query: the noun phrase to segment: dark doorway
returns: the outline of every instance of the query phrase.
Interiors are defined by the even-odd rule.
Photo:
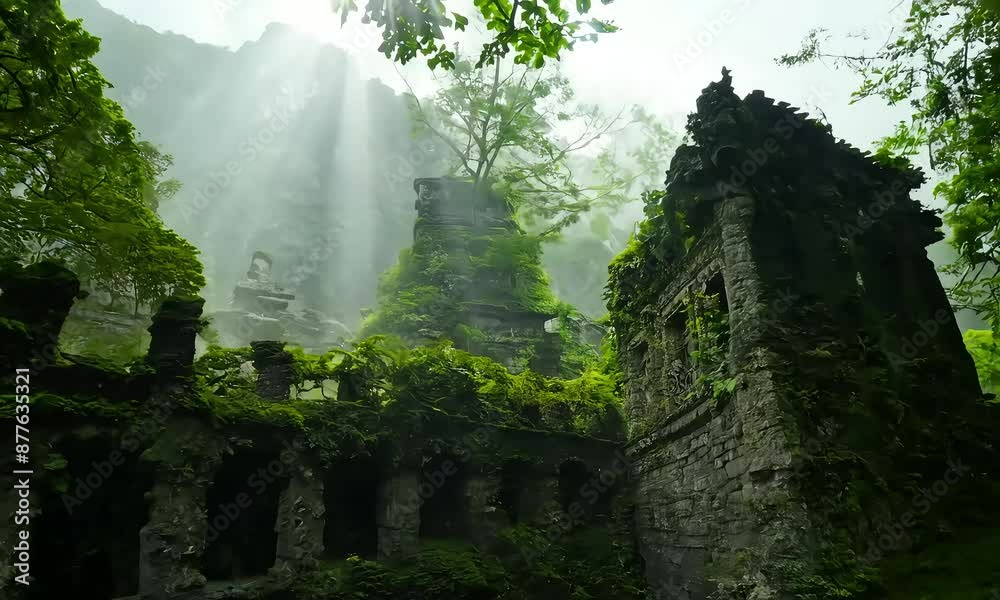
[[[233,580],[263,574],[275,563],[277,535],[275,528],[280,497],[287,484],[287,466],[279,460],[277,453],[245,451],[225,458],[207,495],[208,527],[206,538],[208,545],[205,552],[203,573],[209,580]]]
[[[468,533],[468,510],[466,492],[468,474],[463,462],[452,455],[439,455],[425,465],[419,483],[418,492],[423,501],[420,511],[420,537],[435,538],[465,537]]]
[[[325,517],[324,540],[325,554],[331,558],[342,558],[353,554],[370,559],[376,555],[377,545],[376,502],[379,469],[375,459],[363,458],[344,461],[331,466],[325,481],[324,496],[326,510]]]

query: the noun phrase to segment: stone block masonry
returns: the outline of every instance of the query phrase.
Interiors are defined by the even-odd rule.
[[[728,71],[721,81],[706,87],[688,124],[691,143],[679,149],[667,174],[663,215],[683,215],[683,227],[656,229],[645,244],[676,250],[666,259],[646,252],[646,280],[654,280],[658,293],[620,317],[616,329],[624,374],[629,436],[627,453],[635,474],[635,528],[652,590],[670,600],[823,597],[822,587],[863,587],[861,552],[878,516],[892,512],[895,499],[922,476],[940,477],[938,459],[974,453],[976,447],[966,423],[985,423],[975,372],[953,319],[938,318],[951,309],[924,248],[939,237],[940,220],[907,195],[924,181],[919,170],[884,165],[832,137],[830,128],[756,92],[742,99],[734,94]],[[725,337],[707,338],[697,298],[718,297],[725,324]],[[709,371],[705,358],[711,341],[723,339],[724,368]],[[854,221],[875,202],[879,213],[859,229]],[[678,230],[694,240],[677,241]]]

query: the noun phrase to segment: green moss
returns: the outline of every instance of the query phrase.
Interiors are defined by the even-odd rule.
[[[474,424],[565,432],[604,439],[620,439],[624,429],[616,379],[593,368],[572,379],[547,378],[529,370],[515,375],[495,361],[458,350],[445,343],[411,349],[395,340],[377,336],[358,342],[354,351],[337,350],[318,356],[291,349],[296,386],[318,385],[330,380],[337,381],[337,397],[295,397],[281,404],[259,398],[253,379],[242,374],[239,367],[250,359],[250,350],[212,347],[196,362],[196,395],[182,399],[183,409],[206,416],[221,424],[244,425],[255,424],[304,433],[307,441],[325,460],[373,453],[381,444],[398,442],[420,433],[431,435],[447,428],[442,420],[455,419]]]
[[[881,597],[890,600],[995,600],[1000,594],[1000,527],[990,526],[965,529],[886,561],[882,568],[883,583]]]
[[[411,343],[449,339],[464,343],[471,329],[469,311],[479,304],[515,312],[554,313],[557,303],[541,264],[541,243],[537,237],[527,235],[516,228],[497,228],[482,230],[458,226],[435,226],[424,224],[412,247],[402,251],[397,263],[380,277],[375,311],[367,317],[362,327],[362,337],[377,334],[395,335]]]
[[[419,554],[405,562],[396,564],[370,561],[354,557],[332,564],[317,572],[275,582],[274,587],[291,591],[298,600],[383,600],[441,598],[453,598],[457,600],[536,600],[540,598],[563,598],[571,600],[601,600],[609,598],[640,600],[644,598],[644,585],[629,544],[598,528],[587,528],[575,531],[553,542],[546,538],[543,531],[521,526],[501,533],[501,546],[494,552],[487,552],[465,543],[449,540],[425,541]]]

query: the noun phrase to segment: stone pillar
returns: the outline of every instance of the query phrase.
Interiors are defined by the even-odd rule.
[[[726,199],[719,210],[723,257],[723,273],[730,310],[729,320],[731,341],[729,360],[732,365],[742,365],[753,351],[762,345],[760,321],[767,318],[767,299],[755,259],[751,238],[755,209],[754,199],[746,194]]]
[[[509,524],[508,516],[502,508],[494,503],[501,489],[501,473],[472,473],[466,483],[465,491],[469,531],[474,543],[480,546],[490,546],[496,541],[499,530]]]
[[[277,537],[276,558],[274,571],[293,571],[313,568],[323,553],[323,535],[325,523],[324,485],[322,477],[312,469],[306,466],[295,465],[287,487],[282,493],[279,503],[276,527]]]
[[[519,503],[520,521],[539,526],[546,526],[552,523],[562,511],[559,499],[559,482],[558,471],[556,466],[542,471],[533,472],[526,481]]]
[[[196,336],[202,325],[201,317],[205,299],[197,297],[185,298],[172,297],[163,301],[159,309],[152,319],[152,323],[148,330],[152,336],[147,358],[151,366],[156,369],[159,379],[172,379],[190,372],[194,360]]]
[[[75,274],[58,264],[43,261],[23,268],[13,268],[0,273],[0,316],[18,323],[0,325],[0,357],[10,360],[11,364],[24,365],[27,360],[38,370],[55,359],[60,332],[74,301],[80,294],[80,284]]]
[[[288,400],[290,387],[294,382],[293,360],[291,355],[284,350],[285,343],[278,341],[255,341],[250,344],[253,351],[253,364],[258,373],[256,388],[257,393],[261,398],[277,402],[283,402]]]
[[[388,474],[386,478],[379,483],[376,502],[376,517],[378,544],[377,555],[379,559],[391,559],[404,558],[415,554],[419,548],[420,509],[421,501],[417,491],[420,481],[419,473],[414,470],[403,470],[398,472]]]
[[[149,522],[140,529],[139,597],[143,600],[165,600],[175,593],[198,590],[207,582],[200,569],[209,534],[207,515],[207,491],[221,462],[224,443],[217,441],[218,435],[193,419],[168,423],[167,430],[143,456],[156,464],[154,485],[147,495],[150,508]]]

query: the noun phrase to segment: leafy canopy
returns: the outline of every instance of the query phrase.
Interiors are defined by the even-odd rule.
[[[598,34],[614,32],[618,29],[612,23],[596,19],[583,20],[583,16],[591,10],[592,0],[575,0],[575,9],[580,18],[573,18],[561,0],[475,0],[474,5],[487,30],[492,33],[492,39],[483,45],[477,66],[490,65],[514,51],[514,63],[539,68],[549,59],[558,59],[562,50],[571,50],[577,41],[596,41]],[[361,11],[363,23],[373,22],[383,30],[383,42],[378,49],[386,56],[403,65],[420,55],[428,57],[427,62],[430,68],[453,69],[457,55],[444,42],[446,29],[464,31],[469,24],[469,17],[448,10],[445,0],[368,0],[361,9],[356,0],[332,0],[333,9],[340,13],[344,23],[352,12]],[[600,0],[602,4],[609,4],[614,0]]]
[[[108,83],[90,59],[98,51],[99,40],[85,32],[79,21],[67,20],[56,0],[13,0],[0,7],[0,253],[29,263],[48,258],[61,259],[115,297],[128,296],[138,304],[152,304],[170,293],[196,293],[204,284],[196,249],[164,226],[155,213],[156,206],[177,191],[178,183],[162,178],[172,161],[150,144],[136,141],[133,126],[126,120],[119,105],[103,96]]]

